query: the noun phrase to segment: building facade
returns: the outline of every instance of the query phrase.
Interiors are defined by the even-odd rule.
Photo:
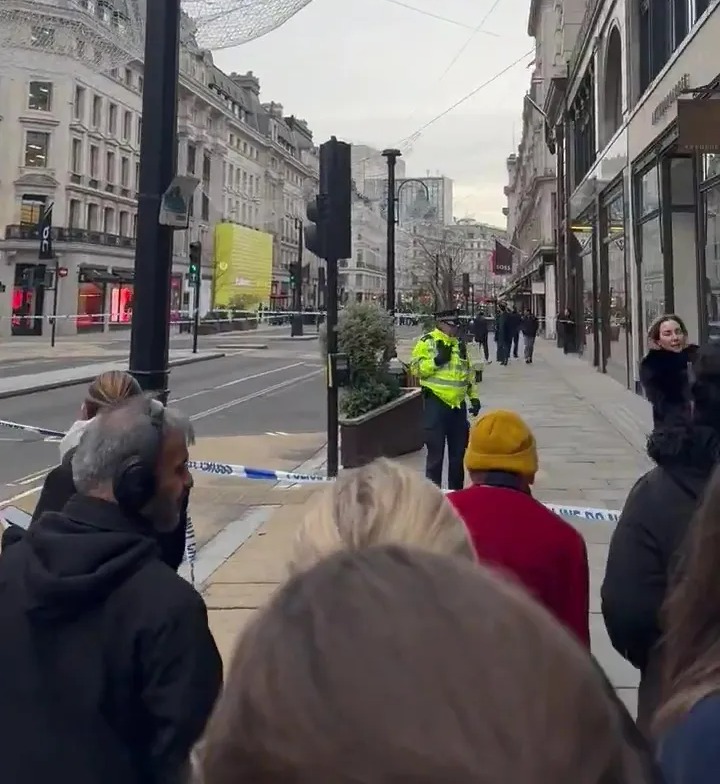
[[[558,253],[557,220],[558,189],[557,178],[557,145],[552,128],[547,124],[544,106],[552,81],[574,44],[583,10],[582,1],[532,0],[528,23],[528,34],[535,39],[535,55],[529,89],[523,103],[521,140],[517,150],[507,158],[508,184],[505,189],[507,205],[504,211],[507,217],[507,241],[514,255],[514,271],[503,294],[520,306],[529,307],[541,319],[546,337],[555,337],[557,324],[557,259]]]
[[[53,204],[54,249],[62,276],[57,282],[58,332],[64,334],[129,327],[132,315],[135,244],[143,82],[142,64],[135,61],[104,74],[59,53],[35,53],[30,67],[4,67],[0,76],[0,263],[0,335],[39,334],[47,329],[54,301],[45,272],[56,264],[39,261],[38,221],[48,205]],[[317,189],[318,170],[311,132],[303,121],[284,116],[280,104],[261,104],[259,82],[253,74],[227,76],[214,66],[210,55],[188,42],[181,50],[178,111],[177,172],[195,176],[200,181],[193,200],[189,230],[175,232],[171,296],[173,319],[198,305],[202,314],[213,308],[214,226],[225,220],[273,235],[272,288],[279,306],[288,300],[288,263],[298,246],[296,217],[303,214],[305,196]],[[203,249],[199,303],[193,303],[193,291],[186,278],[189,242],[201,241]],[[307,293],[317,288],[317,260],[305,258]],[[46,25],[54,25],[50,3]]]
[[[622,0],[590,2],[565,76],[557,80],[545,108],[558,135],[564,139],[562,177],[564,196],[557,227],[563,239],[560,302],[576,312],[577,340],[582,355],[601,372],[607,372],[628,387],[638,389],[638,365],[647,348],[646,333],[653,319],[664,313],[677,312],[687,324],[691,341],[707,341],[718,331],[719,258],[716,221],[719,181],[720,125],[711,100],[720,84],[719,67],[710,55],[720,30],[718,3],[699,0],[667,4]],[[698,111],[693,125],[678,122],[679,108],[692,99]]]
[[[462,258],[460,268],[460,274],[468,274],[470,283],[473,287],[476,302],[488,301],[496,298],[499,292],[498,278],[492,273],[492,257],[495,247],[495,241],[507,242],[507,235],[505,229],[476,221],[470,218],[456,220],[449,228],[453,237],[462,245]]]

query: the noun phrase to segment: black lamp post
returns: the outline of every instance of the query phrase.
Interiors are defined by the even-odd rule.
[[[161,200],[176,174],[177,109],[179,61],[180,0],[154,0],[147,4],[144,68],[143,125],[142,129],[132,324],[129,368],[144,390],[156,393],[163,401],[167,399],[169,376],[168,368],[171,272],[172,268],[173,228],[159,223]]]

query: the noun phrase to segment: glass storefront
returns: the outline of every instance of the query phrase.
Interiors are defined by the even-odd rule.
[[[628,271],[626,249],[624,197],[621,189],[610,196],[603,209],[602,224],[604,236],[601,251],[601,264],[603,289],[602,326],[603,361],[606,372],[622,383],[626,388],[630,386],[631,311],[630,302],[630,281]]]
[[[81,332],[102,331],[104,322],[105,283],[92,282],[78,282],[77,321],[77,330]]]
[[[132,283],[122,282],[120,283],[111,283],[110,288],[109,305],[110,325],[129,325],[132,319],[132,315],[134,291],[134,286]]]
[[[704,294],[703,301],[706,336],[711,342],[720,342],[720,154],[703,155],[702,173],[705,180],[702,186],[703,190],[701,203],[704,246]]]
[[[637,177],[637,202],[639,221],[637,232],[637,258],[639,266],[639,286],[642,298],[641,316],[642,320],[640,332],[644,335],[654,319],[665,312],[667,306],[665,288],[665,268],[661,235],[661,197],[659,167],[655,164]]]

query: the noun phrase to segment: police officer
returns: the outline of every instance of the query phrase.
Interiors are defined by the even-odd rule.
[[[435,313],[436,327],[418,341],[412,352],[411,369],[419,380],[424,400],[424,417],[425,439],[427,449],[426,476],[440,487],[446,441],[448,450],[448,485],[451,490],[463,489],[464,484],[464,470],[463,461],[469,430],[467,418],[466,397],[470,399],[470,412],[476,417],[481,407],[474,381],[474,371],[468,359],[466,342],[458,338],[461,323],[456,310],[450,310]]]

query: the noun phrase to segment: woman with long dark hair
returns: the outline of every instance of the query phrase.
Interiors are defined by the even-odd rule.
[[[663,702],[655,718],[654,728],[658,736],[659,757],[669,784],[716,784],[720,779],[720,654],[720,502],[720,469],[716,469],[709,484],[700,509],[692,524],[678,572],[678,578],[665,604],[664,613],[666,629],[662,688]]]
[[[640,365],[640,382],[648,400],[652,405],[654,428],[689,418],[690,414],[690,391],[691,381],[689,369],[697,351],[697,346],[688,343],[688,333],[686,325],[680,317],[674,314],[665,314],[656,319],[651,325],[648,332],[648,351]]]

